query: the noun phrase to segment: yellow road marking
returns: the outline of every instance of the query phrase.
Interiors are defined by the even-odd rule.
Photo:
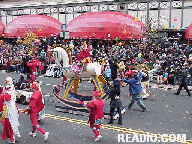
[[[125,133],[130,134],[141,134],[148,135],[146,134],[151,135],[156,135],[158,139],[162,140],[161,139],[162,134],[157,134],[149,132],[139,131],[141,130],[136,130],[129,128],[115,126],[103,124],[101,124],[101,128],[104,129],[116,131]],[[90,125],[86,122],[88,121],[74,119],[72,118],[58,116],[49,114],[45,114],[45,117],[48,118],[59,120],[67,122],[75,123],[85,125]],[[192,140],[186,140],[186,142],[181,142],[187,144],[192,144]],[[168,136],[164,136],[163,139],[165,140],[169,140],[169,137]],[[19,109],[20,113],[21,112],[25,111],[23,109]]]

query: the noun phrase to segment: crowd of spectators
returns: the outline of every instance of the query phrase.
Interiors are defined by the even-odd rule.
[[[159,76],[158,83],[172,84],[176,84],[184,73],[183,74],[183,70],[188,77],[188,83],[191,84],[192,66],[192,53],[191,46],[187,44],[179,44],[179,39],[174,40],[169,38],[164,37],[162,42],[155,43],[154,39],[131,40],[127,41],[111,41],[95,40],[91,40],[91,51],[90,53],[94,61],[100,61],[103,66],[103,75],[108,79],[114,79],[117,77],[126,78],[130,79],[129,72],[137,68],[138,64],[143,64],[147,65],[153,74],[151,79],[153,82],[155,76]],[[51,37],[53,38],[39,39],[41,40],[39,44],[34,44],[30,47],[26,44],[22,44],[22,42],[8,41],[4,40],[4,44],[0,44],[0,69],[4,70],[4,69],[8,72],[14,71],[25,74],[29,73],[30,69],[27,63],[33,58],[37,60],[36,72],[38,74],[36,75],[45,74],[49,64],[53,64],[54,60],[52,56],[50,51],[52,46],[56,43],[66,45],[71,52],[73,59],[82,51],[81,44],[82,41],[86,41],[88,45],[88,40],[73,40],[73,47],[70,46],[71,41],[69,39],[67,42],[58,38]],[[162,80],[166,75],[167,81]]]

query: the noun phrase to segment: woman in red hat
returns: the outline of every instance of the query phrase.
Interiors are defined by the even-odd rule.
[[[87,104],[78,100],[76,101],[80,104],[83,105],[88,108],[90,108],[90,111],[88,123],[90,123],[90,127],[95,134],[94,139],[96,141],[100,140],[101,137],[103,137],[99,134],[100,130],[101,123],[104,121],[104,115],[103,110],[104,104],[104,100],[100,99],[101,95],[101,92],[99,91],[95,92],[92,92],[94,101],[93,99],[91,102],[87,103]]]
[[[39,127],[38,120],[38,113],[43,110],[44,106],[43,102],[42,101],[42,95],[39,89],[39,85],[37,83],[33,83],[30,87],[32,88],[33,93],[30,99],[30,101],[28,109],[24,110],[24,113],[28,112],[29,115],[30,113],[30,118],[32,125],[32,132],[29,133],[30,136],[35,137],[36,137],[36,129],[42,133],[44,138],[44,141],[46,141],[48,137],[49,133],[50,132],[45,132],[45,131],[40,125]]]

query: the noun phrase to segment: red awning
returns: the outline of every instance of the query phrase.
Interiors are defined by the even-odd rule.
[[[4,24],[0,21],[0,37],[1,37],[3,33],[5,28]]]
[[[5,29],[5,37],[25,37],[26,33],[35,33],[39,36],[45,37],[50,36],[52,35],[50,34],[60,34],[62,24],[57,20],[51,17],[44,15],[23,15],[25,16],[21,16],[15,19],[8,24]]]
[[[191,39],[192,41],[192,24],[190,24],[186,30],[185,33],[185,38],[187,39]]]
[[[83,38],[104,39],[114,39],[117,37],[120,39],[131,39],[135,38],[137,39],[141,38],[145,31],[145,30],[144,26],[140,20],[135,21],[135,18],[127,14],[124,14],[120,12],[113,12],[109,11],[111,12],[94,12],[83,14],[73,19],[67,26],[66,32],[67,31],[71,32],[70,33],[70,38]]]

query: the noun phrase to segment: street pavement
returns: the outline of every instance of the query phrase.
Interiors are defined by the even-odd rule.
[[[148,97],[148,99],[143,101],[146,106],[149,110],[145,112],[141,112],[141,108],[135,103],[133,106],[132,110],[128,110],[127,107],[131,99],[128,95],[128,86],[121,88],[121,98],[123,105],[126,109],[126,113],[123,116],[123,125],[121,126],[117,125],[117,120],[115,120],[113,125],[117,127],[115,128],[106,124],[108,120],[105,119],[103,129],[101,129],[102,138],[100,144],[118,144],[117,135],[121,133],[135,133],[148,132],[158,134],[186,134],[188,142],[192,142],[190,139],[192,139],[192,126],[191,121],[192,117],[191,108],[192,110],[191,101],[192,101],[191,97],[188,97],[186,92],[182,91],[180,95],[174,95],[175,90],[167,90],[155,88],[157,86],[151,83],[151,89],[153,96]],[[52,91],[53,86],[59,85],[63,80],[60,78],[56,78],[38,77],[37,80],[42,82],[42,86],[41,86],[45,101],[46,114],[55,115],[52,117],[48,116],[41,121],[40,124],[45,130],[50,132],[50,135],[46,143],[55,144],[60,144],[64,143],[71,144],[86,144],[97,143],[93,141],[93,134],[89,127],[85,124],[76,122],[76,120],[80,120],[87,121],[87,117],[85,116],[71,114],[67,113],[57,112],[55,109],[55,105],[63,105],[53,96]],[[31,130],[31,124],[29,118],[26,114],[21,113],[19,119],[21,127],[19,127],[22,138],[18,138],[18,143],[43,144],[43,139],[40,133],[38,131],[36,139],[27,135]],[[90,94],[93,89],[91,82],[83,81],[79,86],[78,92],[85,94]],[[16,73],[7,73],[0,71],[0,83],[5,87],[4,81],[5,77],[10,76],[18,81],[20,75]],[[105,111],[109,111],[109,100],[106,101]],[[18,104],[19,109],[23,109],[27,108],[27,105]],[[55,116],[65,117],[65,120],[57,119]],[[0,127],[0,134],[2,134],[2,124]],[[120,132],[121,127],[126,128]],[[74,120],[68,120],[67,118],[70,118]]]

